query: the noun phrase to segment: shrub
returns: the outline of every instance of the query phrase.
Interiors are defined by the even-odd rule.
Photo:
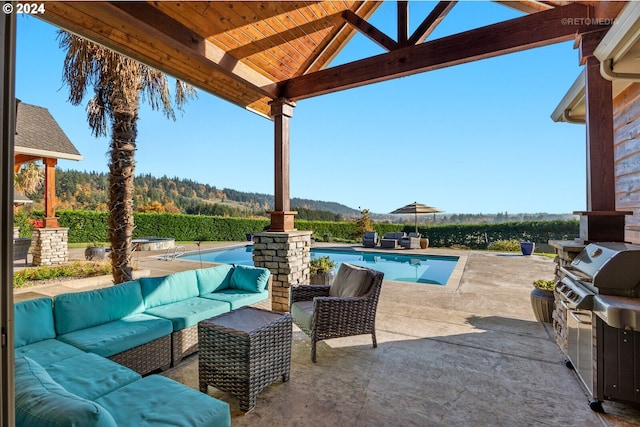
[[[110,263],[106,262],[88,262],[76,261],[69,264],[57,266],[48,266],[28,268],[14,273],[13,282],[14,288],[21,288],[26,286],[28,281],[34,281],[54,279],[64,277],[89,277],[105,275],[110,275],[112,272]]]
[[[515,239],[511,239],[509,240],[499,240],[492,242],[488,245],[487,249],[495,251],[500,251],[517,252],[521,251],[520,241]]]
[[[540,279],[538,279],[533,282],[533,286],[539,289],[552,291],[556,289],[556,284],[554,280]]]

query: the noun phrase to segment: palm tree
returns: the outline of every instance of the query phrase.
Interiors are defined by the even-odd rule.
[[[108,235],[111,246],[111,262],[115,284],[133,280],[131,261],[134,224],[133,213],[134,173],[138,112],[140,100],[147,100],[154,110],[161,109],[167,118],[175,119],[169,85],[166,75],[145,65],[62,30],[59,34],[60,47],[67,51],[64,63],[63,81],[69,85],[69,101],[74,105],[80,105],[89,87],[93,87],[94,95],[87,104],[88,122],[94,136],[106,136],[108,121],[111,128],[109,174],[109,202]],[[175,103],[180,110],[188,98],[195,96],[195,90],[188,85],[176,80]]]

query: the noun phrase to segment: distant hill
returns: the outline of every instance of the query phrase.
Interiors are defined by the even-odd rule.
[[[157,177],[148,174],[135,177],[134,205],[137,212],[161,212],[244,217],[268,217],[268,212],[273,209],[274,200],[272,195],[239,191],[227,188],[220,189],[214,186],[176,177]],[[56,182],[57,209],[80,209],[106,211],[108,204],[108,175],[104,173],[56,169]],[[454,214],[442,213],[435,216],[431,214],[417,216],[420,225],[497,223],[517,221],[541,221],[576,218],[573,214],[522,213],[510,214],[505,212],[494,214]],[[336,221],[351,220],[360,216],[360,211],[335,202],[296,198],[291,198],[292,209],[298,211],[297,219]],[[414,215],[371,214],[372,221],[402,224],[413,224],[415,220]],[[35,202],[33,208],[43,209],[43,189],[39,193],[28,196]]]
[[[199,183],[192,180],[166,176],[158,177],[147,174],[134,177],[134,205],[137,211],[236,216],[266,216],[269,211],[273,210],[274,202],[273,195],[246,192]],[[103,211],[108,209],[108,175],[104,173],[56,169],[56,191],[58,199],[57,209],[83,209]],[[291,208],[300,210],[299,217],[304,219],[327,220],[333,221],[353,218],[360,215],[360,211],[348,207],[339,203],[297,198],[291,198]],[[42,202],[42,189],[39,194],[30,196],[36,202]]]

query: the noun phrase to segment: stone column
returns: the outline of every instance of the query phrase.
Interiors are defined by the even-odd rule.
[[[308,283],[310,271],[309,267],[311,239],[312,231],[291,231],[289,232],[263,232],[254,234],[253,259],[255,267],[263,267],[269,269],[273,276],[271,292],[272,306],[273,311],[289,312],[289,288],[294,285]]]
[[[63,264],[68,262],[68,228],[34,228],[32,231],[32,263],[34,266],[47,265],[45,266]]]

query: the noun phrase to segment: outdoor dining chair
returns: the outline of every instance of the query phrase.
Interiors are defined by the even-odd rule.
[[[334,338],[365,334],[371,334],[373,347],[377,347],[375,328],[375,317],[384,273],[371,269],[342,263],[332,285],[301,285],[290,288],[290,312],[294,323],[311,338],[311,360],[316,363],[316,345],[318,341]]]

